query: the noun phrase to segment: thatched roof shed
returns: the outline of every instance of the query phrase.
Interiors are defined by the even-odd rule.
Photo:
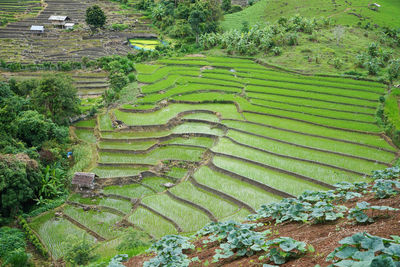
[[[93,189],[94,187],[94,179],[99,176],[94,173],[76,172],[72,180],[71,184],[76,186],[80,189],[84,188]]]

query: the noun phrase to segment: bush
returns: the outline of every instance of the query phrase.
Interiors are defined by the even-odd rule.
[[[117,31],[122,31],[130,27],[128,26],[130,25],[122,24],[112,24],[111,27],[112,30]]]
[[[24,267],[35,266],[29,261],[30,259],[30,255],[26,253],[24,249],[20,248],[9,253],[5,259],[2,266],[6,266],[10,265],[12,267]]]
[[[234,13],[242,11],[242,7],[239,5],[234,5],[230,8],[229,13]]]
[[[121,72],[113,72],[115,73],[111,73],[109,77],[110,81],[110,86],[115,92],[119,92],[121,89],[127,85],[129,81],[125,74]]]
[[[42,244],[37,237],[33,232],[29,226],[26,220],[21,216],[18,217],[18,222],[25,233],[27,238],[42,256],[46,257],[48,256],[48,252],[44,246]]]
[[[334,58],[332,63],[333,65],[336,69],[340,69],[343,65],[343,61],[339,58],[335,57],[337,58]]]
[[[8,255],[13,251],[21,249],[25,249],[26,245],[25,241],[25,237],[24,233],[20,230],[15,228],[6,227],[2,227],[1,229],[0,227],[0,258],[4,259],[6,260]]]
[[[368,74],[371,75],[377,75],[380,69],[379,64],[376,59],[371,59],[371,60],[364,63],[364,65],[368,71]]]
[[[286,37],[286,41],[289,46],[294,46],[298,45],[298,35],[295,33],[289,33]]]
[[[149,242],[146,240],[148,239],[146,235],[142,232],[132,229],[128,229],[124,235],[123,237],[124,237],[123,241],[117,246],[117,250],[121,251],[123,250],[127,250],[134,249],[140,247],[144,247],[149,245]]]
[[[282,54],[282,49],[279,47],[275,47],[271,50],[275,56],[278,56]]]
[[[96,247],[94,245],[90,244],[88,240],[84,237],[83,238],[77,239],[71,239],[67,241],[65,260],[70,263],[74,266],[85,265],[94,260],[99,256],[93,254],[93,250],[94,251]]]
[[[379,45],[375,43],[371,43],[368,48],[368,54],[372,57],[377,57],[379,52]]]
[[[228,12],[231,8],[231,0],[222,0],[221,9],[226,12]]]
[[[127,75],[127,77],[129,81],[129,82],[133,82],[136,81],[136,75],[133,73],[131,73]]]

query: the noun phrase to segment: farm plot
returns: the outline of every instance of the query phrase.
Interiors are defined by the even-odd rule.
[[[95,211],[93,210],[85,211],[81,208],[71,207],[73,206],[68,206],[64,208],[63,213],[69,216],[81,224],[90,229],[104,238],[107,239],[115,238],[118,234],[118,230],[116,224],[116,223],[122,219],[120,216],[104,211]]]
[[[209,221],[234,219],[240,220],[264,204],[300,194],[305,190],[324,190],[341,181],[368,181],[371,171],[389,166],[398,158],[399,152],[382,133],[375,121],[375,112],[379,98],[386,90],[384,85],[376,82],[358,81],[344,78],[303,76],[265,68],[248,59],[213,57],[185,57],[159,60],[150,65],[137,64],[138,79],[142,86],[142,95],[137,101],[98,115],[96,119],[77,123],[75,132],[79,138],[96,144],[98,156],[97,163],[91,170],[100,176],[95,192],[102,196],[91,199],[71,197],[70,201],[88,205],[106,207],[126,214],[124,223],[131,224],[155,238],[180,232],[189,233],[197,230]],[[122,218],[105,210],[85,212],[76,207],[68,206],[63,211],[105,239],[111,239],[110,230]],[[123,122],[120,128],[114,128],[116,120]],[[97,226],[96,222],[103,222],[107,229]]]
[[[44,244],[48,249],[56,260],[64,255],[67,238],[85,238],[91,243],[95,242],[95,238],[87,233],[82,229],[76,226],[68,220],[61,218],[57,218],[54,216],[54,212],[50,212],[35,218],[34,218],[30,224],[30,226],[40,237]]]
[[[2,26],[9,22],[13,22],[17,20],[22,17],[26,18],[29,17],[33,17],[42,9],[41,0],[4,0],[0,2],[0,19],[3,24]]]

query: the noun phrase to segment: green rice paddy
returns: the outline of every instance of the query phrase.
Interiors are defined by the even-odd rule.
[[[280,200],[284,194],[297,195],[306,190],[325,190],[327,185],[342,181],[368,181],[371,171],[389,166],[395,159],[398,150],[385,140],[375,120],[375,113],[379,97],[385,93],[385,85],[377,82],[360,81],[339,77],[304,76],[265,68],[249,59],[221,57],[186,57],[159,60],[150,64],[137,64],[136,68],[143,95],[134,102],[112,109],[94,119],[78,123],[75,132],[79,139],[96,145],[98,157],[93,170],[105,182],[132,179],[127,176],[133,176],[139,180],[131,184],[118,185],[100,184],[99,192],[114,195],[110,197],[83,198],[73,194],[69,201],[108,207],[126,214],[125,219],[151,236],[158,238],[166,234],[176,234],[180,229],[185,233],[191,233],[202,227],[213,216],[219,220],[241,220],[260,205]],[[85,212],[77,207],[65,206],[64,212],[113,243],[118,244],[112,227],[123,218],[104,210]],[[128,126],[122,129],[114,129],[112,119],[122,120]],[[140,199],[142,205],[135,205],[126,199]],[[76,235],[81,230],[74,225],[70,231]],[[54,222],[49,218],[49,225],[55,229]],[[165,183],[173,183],[171,188],[166,188]],[[96,129],[83,129],[78,127],[86,127]],[[210,212],[200,209],[196,204]],[[57,247],[54,251],[63,251]]]

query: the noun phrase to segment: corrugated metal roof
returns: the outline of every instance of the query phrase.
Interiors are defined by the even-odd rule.
[[[63,26],[68,27],[72,27],[76,24],[72,23],[65,23],[65,25]]]
[[[44,29],[44,26],[42,26],[32,25],[30,29],[32,31],[42,31],[43,33]]]
[[[64,21],[69,17],[65,16],[51,15],[53,16],[50,16],[48,20],[55,21]]]

